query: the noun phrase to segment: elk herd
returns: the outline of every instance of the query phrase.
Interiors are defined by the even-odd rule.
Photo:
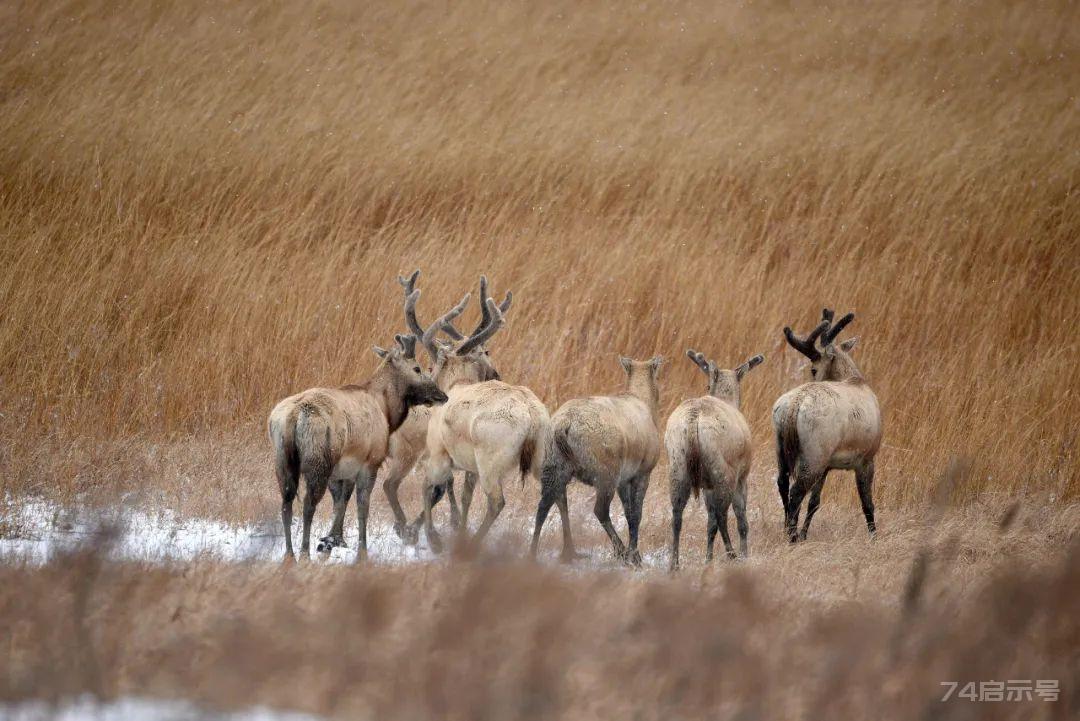
[[[619,358],[627,379],[622,393],[569,400],[552,414],[532,390],[502,381],[486,346],[504,324],[514,296],[508,291],[500,304],[489,296],[487,278],[479,279],[480,322],[468,335],[453,324],[466,308],[471,294],[426,327],[417,318],[419,270],[399,279],[408,334],[397,334],[392,348],[373,347],[382,362],[366,382],[334,388],[313,388],[280,401],[269,415],[268,428],[281,498],[286,560],[294,558],[292,531],[293,504],[304,479],[301,557],[310,555],[311,525],[317,504],[329,489],[335,511],[329,534],[318,541],[320,553],[344,545],[343,528],[348,502],[355,492],[359,534],[357,560],[366,559],[368,510],[377,473],[382,469],[382,486],[394,517],[394,530],[404,543],[417,543],[421,527],[432,550],[439,553],[443,542],[432,521],[432,509],[446,498],[452,527],[467,535],[469,507],[477,484],[486,498],[486,513],[472,541],[481,542],[505,506],[504,486],[531,476],[541,489],[530,550],[536,556],[544,523],[553,504],[561,516],[563,561],[578,557],[572,537],[566,489],[572,478],[595,489],[594,514],[608,536],[615,556],[634,566],[641,563],[638,539],[645,493],[662,450],[659,393],[660,356],[645,361]],[[783,328],[787,342],[810,361],[811,380],[781,395],[771,410],[777,453],[777,481],[787,537],[792,543],[806,538],[829,469],[853,470],[868,531],[875,532],[872,492],[875,456],[881,444],[882,424],[878,401],[850,355],[858,338],[836,342],[841,331],[855,318],[850,313],[835,321],[834,311],[824,308],[820,323],[805,338]],[[733,369],[722,368],[699,351],[687,350],[687,357],[708,377],[707,395],[683,401],[669,416],[662,435],[668,461],[672,514],[671,569],[678,568],[683,513],[691,494],[703,496],[707,519],[706,561],[711,561],[717,531],[730,558],[748,554],[747,482],[752,460],[751,430],[740,409],[741,382],[765,357],[757,354]],[[423,480],[421,513],[410,522],[398,498],[399,485],[415,467]],[[612,524],[609,507],[617,495],[625,514],[628,536],[626,544]],[[733,510],[739,539],[738,555],[728,533],[728,508]],[[454,471],[463,471],[460,505],[454,487]],[[809,497],[801,530],[798,523],[804,497]],[[425,370],[417,357],[417,345],[427,357]]]

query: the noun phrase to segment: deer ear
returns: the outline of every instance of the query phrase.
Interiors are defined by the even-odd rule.
[[[389,355],[390,351],[379,346],[375,345],[373,348],[373,352],[382,359],[386,359]]]
[[[860,337],[856,336],[856,337],[848,339],[844,341],[839,345],[840,349],[847,353],[854,349],[858,343]]]
[[[620,355],[619,360],[622,367],[627,374],[630,374],[632,366],[632,362],[631,359],[621,356]]]
[[[649,363],[650,365],[651,371],[654,377],[658,375],[660,369],[664,362],[664,357],[657,355],[650,359]]]

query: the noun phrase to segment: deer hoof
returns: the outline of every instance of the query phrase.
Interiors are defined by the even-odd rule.
[[[443,544],[440,536],[436,533],[432,533],[428,535],[428,544],[432,552],[438,554],[443,552]]]
[[[625,552],[624,560],[628,565],[636,567],[641,567],[642,563],[640,552],[636,549],[630,549]]]

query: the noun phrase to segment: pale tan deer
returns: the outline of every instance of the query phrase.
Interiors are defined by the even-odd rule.
[[[432,363],[432,372],[438,385],[445,391],[452,385],[498,379],[499,375],[491,361],[490,353],[482,344],[447,365],[446,360],[466,337],[453,326],[456,307],[424,329],[418,319],[415,306],[420,292],[415,288],[420,271],[416,270],[407,278],[399,276],[398,281],[404,288],[406,322],[410,330],[419,338]],[[406,543],[415,543],[424,519],[422,510],[411,524],[407,522],[398,497],[399,485],[418,463],[424,468],[422,460],[426,452],[427,430],[431,415],[431,408],[422,408],[412,413],[406,423],[391,436],[389,454],[384,465],[383,487],[395,517],[394,530]],[[445,492],[450,508],[451,524],[455,529],[460,526],[463,512],[467,521],[468,504],[475,481],[475,475],[467,474],[461,511],[454,495],[453,476],[445,484],[428,488],[432,505],[437,504]],[[471,335],[476,335],[491,322],[487,304],[489,298],[487,277],[482,275],[480,279],[481,320]],[[508,291],[499,308],[504,315],[512,304],[512,293]],[[440,330],[448,335],[454,343],[443,343],[436,338]]]
[[[709,378],[708,395],[683,401],[669,417],[665,433],[665,445],[668,452],[672,511],[672,544],[670,566],[673,571],[679,567],[679,549],[683,512],[691,493],[704,492],[708,519],[706,562],[712,562],[715,537],[719,529],[728,557],[736,558],[728,532],[727,513],[730,505],[736,518],[742,556],[746,558],[749,527],[746,516],[746,482],[753,458],[750,429],[740,409],[742,380],[749,371],[764,361],[763,356],[757,354],[733,370],[722,369],[699,352],[689,349],[686,354]]]
[[[488,500],[487,512],[473,539],[478,543],[484,538],[505,504],[503,489],[505,483],[529,473],[538,478],[551,437],[550,418],[545,406],[529,388],[508,385],[497,379],[477,380],[477,356],[489,357],[484,345],[505,323],[503,312],[493,299],[486,298],[487,322],[451,351],[440,349],[435,374],[439,384],[449,395],[447,403],[435,409],[428,426],[426,473],[428,490],[449,482],[453,470],[461,470],[475,475]],[[441,541],[432,524],[431,513],[433,494],[424,492],[424,527],[431,549],[441,551]]]
[[[663,359],[655,357],[646,362],[620,358],[620,362],[627,375],[626,391],[612,396],[597,396],[567,401],[552,417],[554,444],[541,479],[541,497],[537,510],[531,552],[536,555],[543,525],[552,504],[557,504],[562,518],[563,542],[562,559],[571,561],[576,555],[571,535],[565,489],[572,477],[596,489],[594,513],[610,539],[615,556],[633,565],[639,565],[638,535],[642,506],[652,470],[661,454],[658,426],[658,374]],[[610,503],[618,493],[628,524],[629,546],[624,544],[610,521]]]
[[[820,496],[828,471],[834,469],[853,470],[866,523],[871,535],[876,531],[872,493],[875,458],[882,442],[882,417],[877,399],[849,354],[857,339],[835,345],[836,337],[855,317],[849,313],[832,326],[833,312],[825,308],[822,322],[805,338],[799,338],[786,326],[783,330],[788,343],[811,361],[811,373],[814,380],[785,393],[774,404],[772,415],[777,445],[778,471],[777,485],[785,510],[785,528],[791,542],[806,538],[810,523],[820,504]],[[797,532],[799,511],[803,498],[809,492],[810,498],[802,530]],[[814,344],[820,339],[820,348]],[[789,480],[793,473],[794,483]]]
[[[366,559],[366,524],[371,491],[377,470],[386,456],[390,434],[405,422],[411,407],[445,402],[447,397],[413,359],[404,357],[408,341],[403,339],[391,350],[373,348],[382,361],[372,376],[365,383],[334,388],[313,388],[283,400],[275,406],[268,419],[268,430],[276,461],[276,474],[282,498],[281,516],[286,540],[285,560],[294,558],[292,539],[292,510],[301,472],[306,482],[303,513],[302,557],[309,555],[310,529],[315,509],[331,482],[347,480],[356,487],[356,503],[359,528],[358,560]],[[344,514],[343,494],[335,502],[335,516]]]
[[[396,519],[394,527],[399,536],[407,540],[407,528],[397,495],[398,484],[415,464],[418,454],[417,445],[423,445],[431,408],[419,405],[410,412],[404,423],[390,435],[386,459],[383,464],[385,477],[383,487]],[[407,336],[395,336],[406,359],[415,360],[415,350],[417,339],[427,349],[435,348],[437,333],[463,312],[469,300],[468,294],[454,307],[425,329],[420,326],[415,317],[415,305],[421,293],[414,286],[420,270],[416,270],[408,281],[399,277],[399,281],[405,288],[405,316],[415,334]],[[353,490],[352,479],[336,479],[330,483],[329,489],[334,501],[334,517],[329,533],[321,539],[316,550],[321,553],[330,553],[334,546],[344,547],[343,525],[346,507]]]

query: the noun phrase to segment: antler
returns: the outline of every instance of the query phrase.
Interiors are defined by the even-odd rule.
[[[485,327],[471,335],[456,351],[456,355],[465,355],[484,343],[490,338],[504,325],[505,321],[502,310],[493,299],[488,298],[485,304],[487,308],[489,321]]]
[[[405,313],[407,321],[414,332],[414,336],[418,330],[420,334],[419,340],[433,361],[437,361],[438,353],[438,348],[435,341],[435,336],[443,325],[451,321],[463,312],[472,294],[467,293],[456,306],[435,321],[424,331],[416,319],[415,308],[416,303],[421,293],[420,289],[415,289],[407,296],[405,304]]]
[[[849,313],[844,316],[834,325],[828,328],[821,337],[821,343],[822,347],[830,345],[844,328],[848,324],[853,321],[855,317],[853,313]]]
[[[416,301],[420,295],[420,290],[415,287],[420,273],[419,268],[407,278],[399,275],[397,280],[403,287],[405,294],[405,304],[404,309],[406,321],[413,336],[420,341],[433,361],[437,360],[438,348],[435,344],[435,337],[440,328],[455,340],[460,340],[464,337],[454,329],[451,321],[462,313],[471,295],[467,294],[460,303],[425,329],[417,319],[415,307]]]
[[[409,359],[415,359],[416,336],[411,334],[408,335],[396,334],[395,339],[401,349],[403,357]]]
[[[488,281],[485,274],[480,276],[480,294],[481,318],[478,324],[473,330],[470,335],[475,335],[485,328],[490,321],[490,313],[487,307],[487,301],[490,297],[488,293]],[[512,303],[512,291],[507,291],[504,299],[499,308],[504,315],[509,310]],[[443,328],[446,333],[456,340],[462,340],[466,337],[450,324]]]
[[[815,342],[822,333],[829,329],[830,323],[826,320],[820,323],[807,337],[803,339],[796,336],[793,332],[790,327],[784,327],[783,331],[788,343],[794,348],[812,361],[818,361],[822,356],[815,346]]]
[[[708,375],[710,373],[709,364],[704,354],[693,350],[694,349],[687,349],[686,354],[702,371]]]

